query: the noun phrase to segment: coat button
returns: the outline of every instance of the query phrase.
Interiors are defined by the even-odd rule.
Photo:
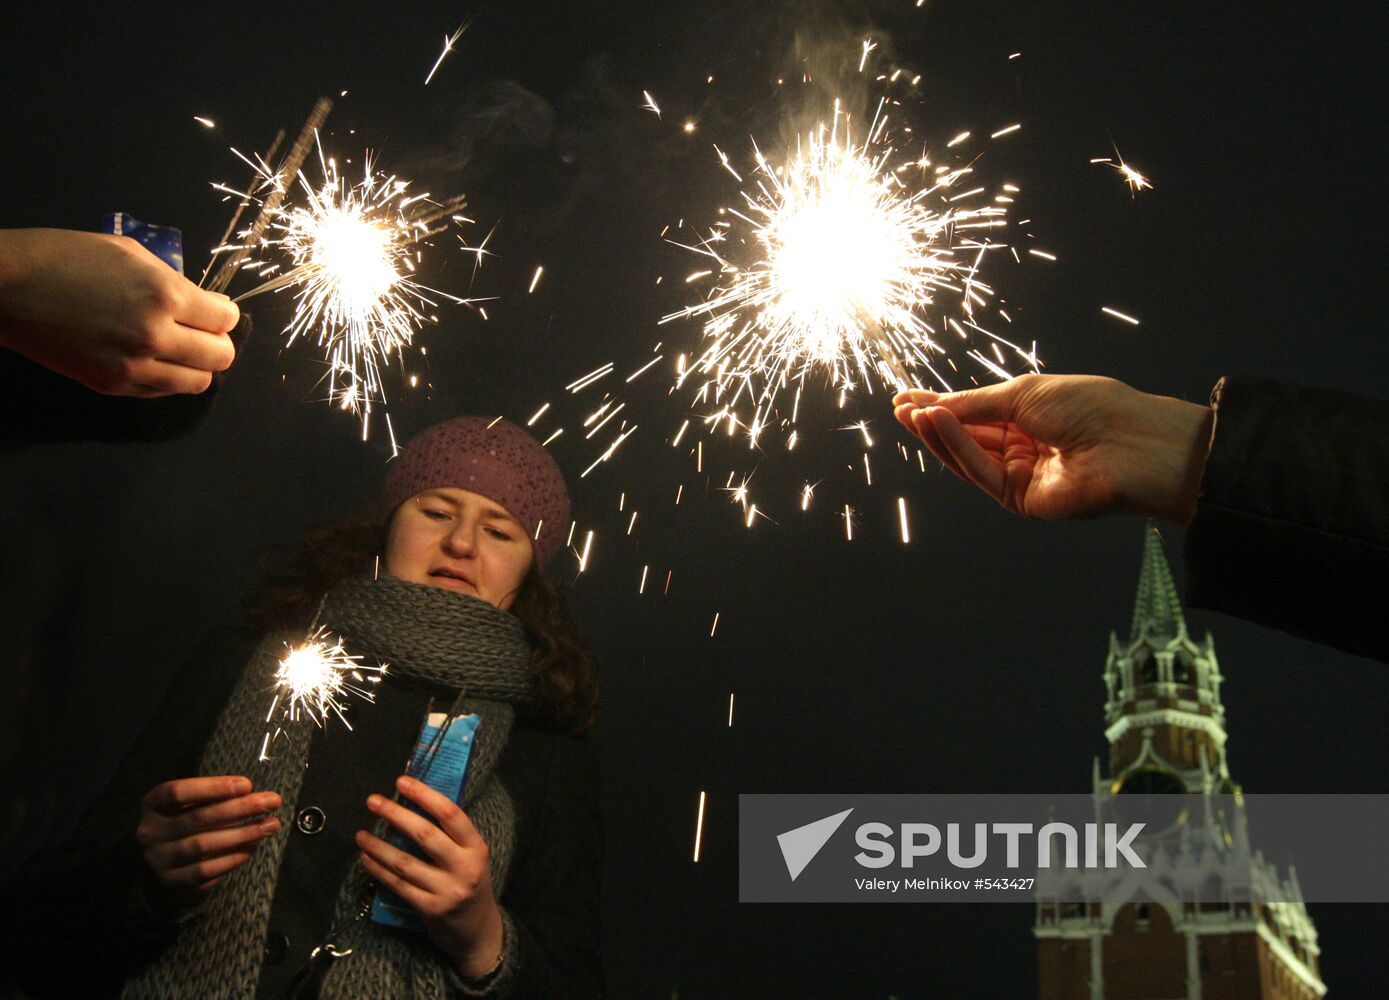
[[[311,836],[320,833],[326,824],[326,815],[320,807],[310,806],[299,811],[295,823],[296,827],[301,833]]]
[[[287,955],[289,944],[287,936],[281,933],[271,931],[267,936],[265,944],[264,961],[268,964],[275,965],[283,961]]]

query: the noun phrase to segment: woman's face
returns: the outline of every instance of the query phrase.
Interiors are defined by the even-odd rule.
[[[393,515],[389,527],[385,558],[385,572],[399,579],[469,594],[508,611],[534,559],[532,543],[525,530],[503,507],[478,494],[450,486],[425,490],[403,503]]]

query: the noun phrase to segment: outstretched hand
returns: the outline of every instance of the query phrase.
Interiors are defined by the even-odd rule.
[[[1148,395],[1114,379],[1092,376],[1025,375],[1003,383],[969,391],[942,393],[912,388],[894,398],[896,418],[957,476],[981,488],[1009,511],[1038,519],[1079,519],[1120,511],[1160,517],[1184,525],[1193,515],[1210,435],[1211,409],[1172,398]]]
[[[229,369],[236,353],[228,333],[236,326],[240,311],[227,297],[201,289],[128,237],[50,229],[0,231],[0,344],[97,392],[111,395],[148,396],[204,392],[211,383],[212,373]]]
[[[503,921],[491,887],[490,848],[465,812],[450,799],[416,779],[404,776],[397,779],[397,789],[434,821],[378,794],[367,798],[368,808],[418,845],[427,856],[424,861],[363,830],[355,835],[364,868],[377,882],[391,889],[418,912],[431,941],[451,958],[461,975],[478,979],[498,966],[503,946]]]

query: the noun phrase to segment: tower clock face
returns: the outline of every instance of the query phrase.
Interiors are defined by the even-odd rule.
[[[1120,819],[1129,823],[1144,822],[1143,836],[1154,836],[1174,829],[1187,820],[1186,787],[1180,777],[1168,769],[1149,765],[1130,771],[1120,779],[1112,790],[1111,807]]]

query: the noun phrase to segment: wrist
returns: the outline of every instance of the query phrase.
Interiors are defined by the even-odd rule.
[[[505,955],[505,943],[504,924],[499,910],[494,903],[483,930],[455,961],[455,966],[460,975],[469,979],[482,979],[496,972],[502,965]]]
[[[1213,410],[1209,407],[1169,397],[1144,395],[1139,402],[1140,417],[1130,434],[1124,451],[1131,457],[1119,486],[1121,508],[1129,512],[1162,519],[1181,526],[1188,524],[1195,513],[1204,468],[1209,449],[1213,424]]]

